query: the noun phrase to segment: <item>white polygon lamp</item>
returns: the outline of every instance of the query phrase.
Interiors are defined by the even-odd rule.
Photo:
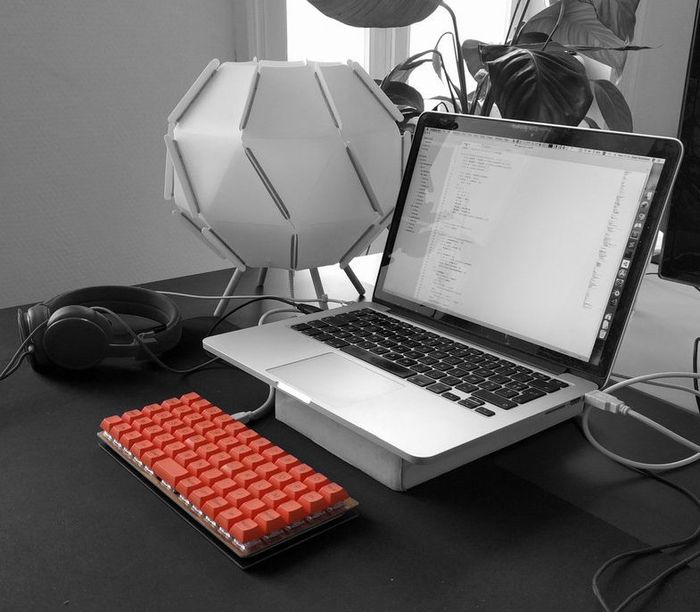
[[[398,192],[407,146],[396,124],[403,116],[358,64],[253,61],[242,63],[211,61],[168,118],[165,198],[174,201],[176,214],[212,248],[234,265],[234,274],[226,291],[231,296],[242,272],[249,268],[261,269],[261,283],[268,267],[291,271],[310,269],[318,297],[324,294],[317,268],[338,262],[361,295],[364,290],[349,266],[352,259],[363,252],[389,223]]]

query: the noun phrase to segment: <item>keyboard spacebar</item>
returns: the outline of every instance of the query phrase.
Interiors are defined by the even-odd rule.
[[[407,378],[415,374],[415,372],[407,368],[382,357],[354,346],[350,345],[341,348],[340,350],[377,367],[381,369],[389,372],[401,378]]]

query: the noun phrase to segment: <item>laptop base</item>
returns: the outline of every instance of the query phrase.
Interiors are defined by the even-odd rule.
[[[275,415],[277,419],[294,429],[328,451],[395,491],[403,491],[457,468],[494,451],[516,442],[554,424],[552,420],[543,419],[540,427],[534,422],[515,430],[499,430],[497,441],[488,436],[469,445],[422,463],[413,463],[351,430],[314,409],[307,404],[277,389],[275,404]],[[557,423],[580,414],[581,404],[578,400],[557,409]]]

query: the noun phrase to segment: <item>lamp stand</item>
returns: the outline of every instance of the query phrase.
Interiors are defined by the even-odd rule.
[[[219,317],[223,315],[231,299],[234,297],[235,291],[243,275],[243,270],[235,267],[233,273],[223,293],[223,297],[218,303],[214,311],[214,316]],[[324,289],[318,268],[310,268],[309,271],[317,298],[320,300],[319,307],[325,310],[329,309],[326,301],[328,297]],[[365,296],[365,290],[360,281],[351,268],[349,264],[340,267],[341,268],[357,291],[360,297]],[[264,267],[258,269],[258,277],[256,288],[262,288],[266,279],[268,268]]]

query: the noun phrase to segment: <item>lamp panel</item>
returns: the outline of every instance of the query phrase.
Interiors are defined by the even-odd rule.
[[[340,261],[353,243],[359,239],[372,224],[367,222],[363,219],[347,219],[343,221],[335,221],[308,225],[298,231],[298,243],[297,247],[298,255],[296,268],[300,270],[332,264]]]
[[[277,62],[260,62],[260,75],[245,127],[245,131],[249,137],[283,139],[297,139],[337,137],[337,128],[312,66],[304,63],[298,64],[286,64],[282,68]]]

